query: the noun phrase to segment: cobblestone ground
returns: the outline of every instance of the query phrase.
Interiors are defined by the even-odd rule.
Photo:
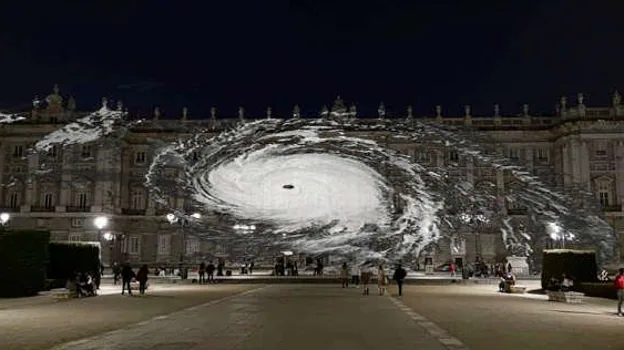
[[[55,345],[117,329],[162,315],[205,303],[258,287],[253,285],[232,285],[180,286],[172,285],[170,286],[156,286],[144,296],[121,296],[119,287],[103,286],[103,296],[54,302],[50,296],[42,296],[30,298],[0,300],[0,350],[26,350],[47,349]]]
[[[301,350],[312,349],[318,350],[387,349],[397,350],[408,349],[439,350],[447,349],[434,337],[430,336],[424,328],[413,321],[409,315],[394,304],[390,298],[373,295],[363,297],[358,289],[343,289],[337,286],[319,285],[273,285],[214,305],[210,305],[172,314],[165,318],[158,318],[146,323],[93,338],[60,346],[56,349],[80,350],[111,349],[161,350],[168,349],[252,349],[256,350],[293,349]]]
[[[588,298],[584,304],[569,304],[548,302],[546,296],[529,294],[519,295],[502,294],[497,292],[495,286],[407,286],[400,300],[418,314],[425,317],[447,331],[472,349],[503,349],[507,350],[544,349],[564,349],[568,350],[581,349],[624,349],[624,318],[615,317],[615,301],[606,299]],[[397,292],[392,285],[392,293]]]

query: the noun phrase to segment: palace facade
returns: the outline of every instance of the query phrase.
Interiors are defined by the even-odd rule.
[[[143,184],[152,156],[151,139],[174,140],[200,127],[212,129],[215,134],[245,119],[244,109],[240,108],[235,118],[219,118],[214,108],[206,119],[189,118],[187,108],[183,109],[178,120],[161,119],[161,111],[156,107],[152,120],[133,127],[116,146],[88,144],[53,148],[46,154],[29,153],[30,146],[45,135],[86,114],[76,111],[76,101],[70,97],[66,102],[55,85],[53,92],[43,101],[34,100],[32,110],[24,113],[26,120],[0,125],[0,197],[2,204],[0,211],[10,213],[9,229],[48,229],[54,241],[88,242],[102,246],[103,262],[128,258],[132,263],[175,264],[182,260],[193,263],[206,258],[223,257],[238,263],[247,256],[260,255],[269,257],[279,252],[251,252],[248,247],[231,247],[218,239],[200,239],[186,233],[183,225],[172,225],[165,218],[167,212],[153,201]],[[467,127],[488,134],[500,147],[500,153],[520,162],[555,186],[581,186],[591,191],[603,207],[605,215],[618,234],[618,246],[622,247],[624,184],[624,106],[616,91],[610,106],[594,107],[585,105],[583,95],[579,94],[573,106],[563,97],[552,115],[532,116],[527,104],[518,115],[502,115],[498,106],[494,106],[492,114],[487,116],[473,116],[469,105],[462,116],[445,116],[440,106],[436,106],[434,115],[426,118],[433,122]],[[430,145],[407,143],[386,131],[368,131],[361,137],[371,137],[388,147],[404,152],[421,164],[442,165],[446,162],[461,163],[459,177],[474,184],[484,180],[494,182],[500,194],[514,186],[513,180],[489,167],[481,168],[471,159],[462,157],[452,150],[435,149]],[[479,234],[457,241],[442,240],[431,254],[435,264],[442,264],[454,258],[472,262],[478,255],[489,261],[506,256],[499,233],[485,226],[467,228]],[[320,116],[358,118],[355,106],[348,108],[339,97],[331,108],[322,108]],[[523,208],[505,205],[505,213],[521,224],[525,218]],[[382,103],[375,118],[361,118],[361,122],[373,124],[387,117]],[[108,226],[99,231],[94,225],[94,218],[103,215],[109,218]],[[183,198],[169,198],[169,205],[184,211],[186,207]],[[42,163],[55,170],[44,174],[37,174]],[[545,238],[538,248],[546,247],[554,243]],[[416,118],[409,107],[403,118]],[[290,117],[301,117],[296,105]],[[222,219],[208,214],[204,219],[217,221]],[[278,117],[268,108],[267,117]],[[119,101],[114,108],[124,109]]]

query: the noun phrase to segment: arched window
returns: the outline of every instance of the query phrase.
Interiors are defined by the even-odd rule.
[[[131,194],[131,202],[130,204],[132,209],[141,209],[139,210],[145,209],[146,205],[146,199],[145,190],[141,188],[133,188]]]

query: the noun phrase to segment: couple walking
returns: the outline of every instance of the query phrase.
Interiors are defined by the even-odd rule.
[[[390,280],[386,274],[385,269],[384,271],[383,265],[379,265],[377,273],[377,279],[378,285],[379,295],[384,295],[387,289],[387,287],[390,283]],[[399,264],[398,264],[391,279],[396,282],[398,289],[398,295],[402,297],[402,290],[404,281],[407,274],[406,270]]]
[[[362,291],[363,295],[369,295],[369,284],[372,276],[372,272],[368,268],[366,264],[362,264],[360,268],[359,279],[362,285]],[[379,295],[384,295],[390,281],[389,280],[384,269],[383,265],[379,265],[377,269],[377,280]],[[398,288],[398,295],[402,297],[402,289],[404,280],[407,274],[406,270],[402,268],[401,264],[398,264],[396,269],[392,278],[397,284]],[[341,274],[342,288],[347,288],[349,283],[349,269],[346,263],[343,263],[341,270]]]

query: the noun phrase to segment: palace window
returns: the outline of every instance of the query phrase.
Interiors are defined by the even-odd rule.
[[[416,161],[421,164],[429,164],[431,161],[431,155],[429,152],[423,151],[417,151],[416,156]]]
[[[92,147],[89,145],[82,145],[81,150],[81,156],[83,159],[86,158],[91,158],[92,156]]]
[[[549,154],[548,149],[541,148],[537,150],[537,159],[540,161],[548,161],[549,157]]]
[[[19,193],[15,192],[11,192],[8,197],[8,204],[10,208],[18,208],[20,205],[20,197]]]
[[[12,157],[15,158],[22,158],[24,154],[22,145],[15,145],[13,148]]]
[[[457,151],[450,151],[449,154],[449,160],[453,162],[458,162],[459,160],[459,155]]]
[[[607,142],[601,141],[594,143],[594,152],[596,157],[606,157],[607,155],[607,150],[608,146]]]
[[[54,195],[51,193],[46,193],[43,195],[42,202],[42,206],[45,208],[50,208],[54,207],[55,203],[54,202]]]
[[[139,254],[140,252],[140,237],[138,236],[130,236],[128,241],[128,245],[127,249],[128,253],[133,254]]]
[[[145,195],[145,191],[144,190],[139,188],[136,188],[132,190],[131,197],[131,208],[134,209],[145,209],[146,205]]]
[[[170,246],[171,241],[171,237],[170,235],[162,234],[163,235],[159,235],[158,246],[158,254],[161,255],[168,255],[170,254],[170,250],[171,244]]]
[[[147,157],[146,152],[142,151],[138,151],[140,152],[135,152],[134,163],[137,165],[142,165],[146,164]]]
[[[72,218],[71,221],[71,226],[75,228],[83,227],[83,224],[84,222],[82,218]]]
[[[609,183],[605,182],[602,182],[598,183],[598,198],[600,202],[601,206],[605,207],[609,206],[610,202],[610,197],[611,187]]]
[[[47,156],[50,158],[56,158],[58,154],[58,149],[56,145],[53,145],[47,152]]]
[[[515,148],[512,148],[508,149],[508,158],[512,160],[519,160],[520,158],[520,149]]]
[[[89,206],[89,198],[88,193],[84,192],[79,192],[75,194],[74,203],[75,206],[81,208],[85,208]]]
[[[200,252],[200,242],[198,238],[196,237],[189,237],[186,241],[186,246],[185,248],[186,254],[192,255]]]
[[[80,242],[81,240],[81,235],[79,234],[71,234],[69,237],[69,241],[72,242]]]

